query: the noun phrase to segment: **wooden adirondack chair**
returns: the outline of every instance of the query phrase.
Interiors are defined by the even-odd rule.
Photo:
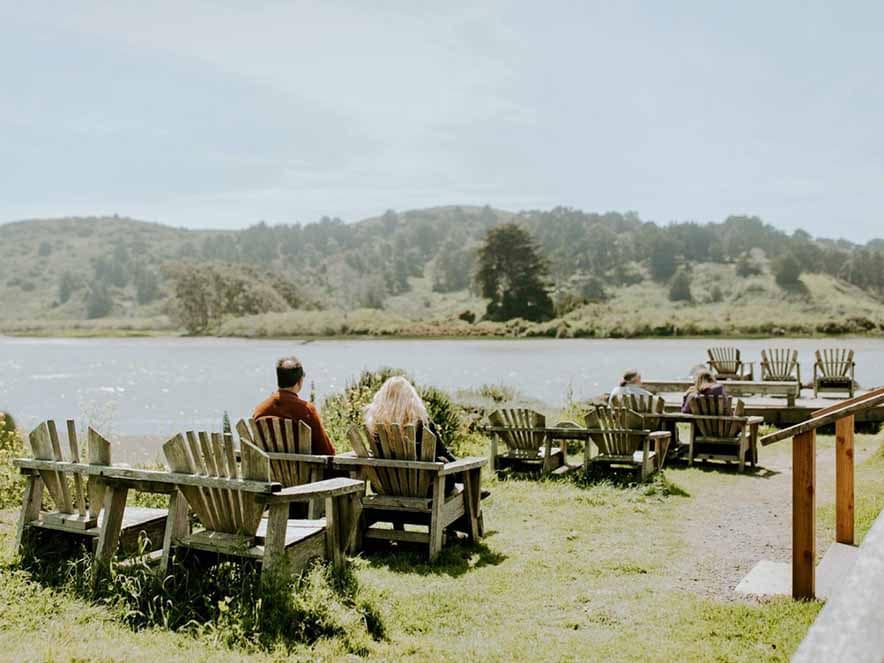
[[[793,349],[779,348],[771,348],[760,352],[762,359],[761,363],[762,381],[796,382],[800,385],[800,365],[798,359],[798,351]]]
[[[293,420],[272,417],[257,419],[239,420],[236,427],[241,442],[244,440],[265,452],[270,460],[271,472],[271,479],[280,483],[285,487],[302,485],[324,479],[332,456],[312,454],[311,437],[312,432],[310,426],[303,421],[297,422],[297,434]],[[308,518],[316,518],[322,516],[322,500],[311,501],[308,510]]]
[[[599,453],[593,457],[587,440],[584,456],[584,470],[588,472],[594,466],[603,466],[609,469],[617,467],[626,467],[636,472],[639,479],[643,482],[655,472],[663,467],[671,436],[668,431],[655,431],[635,428],[635,413],[626,408],[598,405],[586,418],[586,424],[591,440],[597,447]]]
[[[645,429],[654,431],[659,430],[661,418],[653,415],[663,415],[665,408],[665,399],[655,395],[646,395],[626,394],[612,399],[612,408],[617,409],[624,409],[628,411],[626,421],[628,428]]]
[[[369,433],[365,427],[352,426],[348,434],[354,452],[336,455],[334,466],[351,472],[351,476],[369,480],[372,493],[362,499],[362,532],[365,539],[411,542],[428,545],[429,559],[434,561],[443,547],[445,531],[463,531],[472,541],[482,538],[484,529],[481,502],[481,469],[488,461],[480,457],[465,458],[443,463],[436,458],[436,437],[427,427],[423,427],[420,443],[416,440],[416,427],[392,425],[379,428],[377,436]],[[404,530],[405,524],[427,526],[427,532]],[[460,480],[446,493],[446,479],[452,475]],[[392,523],[393,529],[376,527],[380,523]]]
[[[517,469],[540,470],[543,476],[559,468],[566,466],[566,454],[564,445],[554,447],[543,430],[546,426],[546,420],[544,415],[533,410],[518,408],[496,410],[488,416],[492,428],[507,430],[494,430],[491,436],[491,468],[495,471],[508,467],[513,467]],[[502,442],[506,448],[503,452],[498,450],[498,441]]]
[[[71,464],[81,464],[81,456],[75,420],[66,420],[69,456],[65,459],[55,420],[48,420],[39,424],[29,435],[33,461],[52,461],[49,467],[57,465],[59,469],[35,469],[23,467],[20,461],[15,463],[27,477],[16,539],[16,551],[27,552],[23,544],[29,532],[35,530],[62,532],[74,536],[92,538],[93,548],[98,542],[108,513],[115,510],[113,518],[120,520],[119,544],[124,550],[131,551],[138,549],[140,535],[145,534],[149,551],[161,548],[167,510],[114,504],[110,499],[105,500],[105,484],[98,476],[90,475],[87,479],[71,468]],[[88,464],[97,467],[111,467],[111,449],[109,441],[90,427],[87,433]],[[49,494],[55,506],[53,511],[42,511],[44,488]]]
[[[365,488],[364,482],[346,478],[332,479],[274,490],[280,487],[271,480],[271,460],[265,453],[246,440],[241,441],[240,462],[236,461],[232,437],[216,433],[190,432],[186,436],[178,435],[166,442],[163,449],[168,466],[173,473],[187,477],[187,481],[181,480],[170,504],[170,524],[166,531],[161,572],[167,572],[173,550],[186,550],[259,560],[264,578],[280,569],[295,572],[316,556],[331,559],[336,566],[343,564],[355,532],[361,506],[360,498]],[[326,518],[310,520],[289,520],[289,503],[321,498],[326,499]],[[187,506],[193,510],[204,529],[190,534],[187,525]]]
[[[855,387],[854,370],[855,372],[854,353],[851,349],[823,349],[815,351],[816,361],[814,365],[814,398],[818,396],[819,392],[827,391],[848,392],[850,399],[854,396]]]
[[[707,349],[709,367],[713,372],[718,380],[754,380],[754,362],[742,362],[739,349],[732,347],[715,347]]]
[[[692,431],[689,452],[689,464],[693,464],[695,459],[713,459],[738,462],[740,472],[744,470],[747,455],[753,468],[758,460],[757,442],[758,427],[763,421],[763,417],[755,416],[750,417],[744,416],[745,407],[742,400],[731,401],[727,396],[698,396],[689,402],[690,414],[697,417],[691,421]]]

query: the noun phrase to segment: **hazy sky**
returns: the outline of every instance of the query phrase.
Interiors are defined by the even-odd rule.
[[[591,211],[633,210],[650,220],[720,220],[730,213],[757,214],[779,227],[862,241],[884,233],[884,4],[877,2],[521,2],[190,2],[21,2],[0,0],[0,79],[5,87],[0,112],[0,220],[109,212],[191,227],[240,227],[256,222],[308,222],[327,214],[353,220],[383,212],[442,204],[486,204],[513,210],[568,205]]]

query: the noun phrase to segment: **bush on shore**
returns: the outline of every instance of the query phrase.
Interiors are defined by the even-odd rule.
[[[404,376],[414,385],[426,405],[429,418],[436,426],[442,440],[454,453],[458,453],[458,447],[464,441],[466,434],[463,418],[458,407],[446,393],[432,386],[424,386],[417,383],[403,370],[384,366],[376,371],[364,371],[353,381],[348,383],[342,393],[327,396],[322,405],[322,417],[326,429],[339,451],[350,447],[347,432],[352,425],[362,425],[364,411],[376,392],[387,379],[393,376]]]

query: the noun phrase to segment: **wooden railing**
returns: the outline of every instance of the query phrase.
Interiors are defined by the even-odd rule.
[[[763,447],[788,438],[793,438],[792,458],[793,484],[792,527],[792,597],[798,599],[811,599],[815,597],[815,564],[816,558],[815,529],[816,473],[816,428],[835,423],[836,484],[835,488],[836,542],[852,545],[855,543],[854,524],[854,415],[884,402],[884,386],[851,399],[842,401],[814,412],[811,418],[803,422],[761,437]]]

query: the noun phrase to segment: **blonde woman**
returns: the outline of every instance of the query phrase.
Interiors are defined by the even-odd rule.
[[[681,410],[684,413],[690,413],[689,403],[699,396],[726,396],[724,386],[716,380],[713,374],[708,369],[701,369],[696,372],[694,385],[685,393]]]
[[[368,431],[375,436],[379,427],[394,424],[416,426],[417,454],[419,458],[423,427],[427,427],[437,438],[436,453],[437,457],[445,461],[456,460],[455,456],[448,450],[428,416],[426,406],[414,387],[408,380],[400,376],[395,376],[386,380],[364,411],[364,421]]]

